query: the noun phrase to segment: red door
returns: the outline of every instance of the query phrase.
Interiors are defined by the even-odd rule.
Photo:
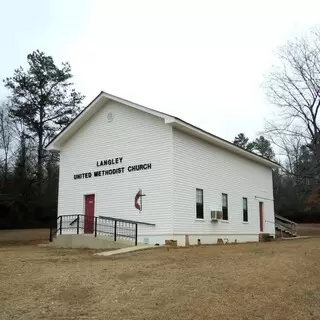
[[[84,227],[84,233],[93,233],[94,221],[94,205],[95,195],[93,194],[89,194],[91,195],[85,195],[85,208]]]
[[[263,202],[259,202],[259,209],[260,225],[260,232],[263,232],[264,228],[263,215]]]

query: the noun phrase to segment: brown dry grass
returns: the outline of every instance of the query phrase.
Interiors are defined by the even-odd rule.
[[[29,246],[15,246],[1,245],[0,252],[0,319],[21,319],[25,320],[44,319],[173,319],[242,319],[303,320],[320,318],[320,238],[311,239],[279,241],[270,243],[241,244],[170,249],[160,248],[112,257],[94,257],[91,251],[82,250],[59,250]]]
[[[49,238],[49,229],[15,229],[11,230],[0,230],[0,244],[18,244],[16,245],[23,244],[40,243],[47,242]]]
[[[304,236],[320,236],[320,224],[299,224],[298,227],[298,234]]]

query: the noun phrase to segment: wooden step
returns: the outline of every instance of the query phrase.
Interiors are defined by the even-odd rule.
[[[283,217],[276,214],[275,215],[275,229],[279,231],[283,234],[289,235],[294,237],[295,236],[297,235],[297,223],[294,222],[288,219]]]

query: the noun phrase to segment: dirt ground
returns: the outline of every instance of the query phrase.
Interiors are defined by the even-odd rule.
[[[18,245],[23,244],[31,244],[42,243],[48,241],[49,237],[49,229],[24,229],[22,230],[0,230],[0,245],[5,243],[14,245],[14,244]],[[320,224],[298,224],[298,231],[299,235],[320,236]]]
[[[304,236],[320,236],[320,224],[299,224],[298,227],[298,234]]]
[[[207,246],[173,249],[159,248],[113,257],[97,257],[87,250],[61,250],[45,248],[32,245],[9,245],[5,243],[0,244],[0,319],[21,319],[25,320],[50,319],[163,319],[168,320],[181,319],[185,320],[198,319],[242,319],[303,320],[320,318],[320,238],[279,241],[268,243],[260,243]]]
[[[42,243],[48,241],[50,233],[49,229],[24,229],[18,230],[12,229],[14,230],[0,230],[0,245],[5,243],[8,244],[23,244]]]

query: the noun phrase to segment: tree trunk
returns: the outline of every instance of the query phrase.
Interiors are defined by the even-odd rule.
[[[42,106],[41,105],[39,115],[40,117],[38,135],[38,143],[37,162],[37,175],[38,195],[41,196],[42,194],[43,171],[43,133],[44,135],[43,125],[44,107]]]
[[[8,118],[5,110],[3,109],[1,110],[0,111],[0,130],[1,134],[0,139],[0,146],[3,150],[4,152],[4,173],[3,186],[1,186],[5,189],[7,188],[8,176],[8,158],[10,143],[11,138],[10,137],[11,131],[10,133],[9,127]]]
[[[4,189],[6,190],[8,182],[8,153],[6,149],[5,151],[5,156],[4,171]]]
[[[43,172],[43,154],[42,143],[43,139],[42,134],[39,134],[38,150],[37,155],[37,177],[38,191],[38,195],[41,196],[42,190]]]

